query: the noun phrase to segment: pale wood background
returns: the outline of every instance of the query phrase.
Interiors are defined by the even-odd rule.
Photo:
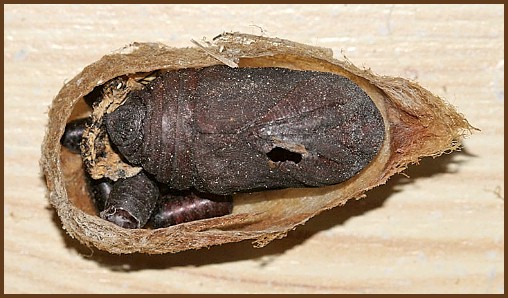
[[[379,293],[393,292],[504,293],[504,146],[504,7],[499,5],[448,5],[440,6],[384,5],[156,5],[99,5],[5,5],[5,31],[4,174],[4,284],[6,293],[178,293],[261,293]],[[47,201],[38,163],[50,103],[65,81],[70,79],[84,67],[104,55],[134,41],[160,41],[177,47],[192,46],[189,39],[212,38],[225,30],[261,34],[260,26],[266,35],[332,48],[338,58],[343,54],[358,65],[369,67],[377,73],[411,78],[451,102],[481,131],[467,139],[461,152],[423,161],[407,171],[411,179],[398,174],[386,185],[369,192],[367,198],[321,214],[288,235],[262,249],[254,248],[247,242],[163,256],[128,255],[117,256],[84,247],[63,233],[58,219]]]

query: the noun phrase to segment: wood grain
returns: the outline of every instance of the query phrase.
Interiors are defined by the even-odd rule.
[[[4,293],[428,293],[504,293],[504,125],[504,75],[503,36],[504,8],[500,5],[447,5],[441,6],[379,5],[5,5],[4,10],[4,87],[4,186]],[[366,198],[326,212],[312,219],[308,223],[262,249],[253,248],[250,242],[245,242],[163,256],[127,255],[117,256],[84,247],[66,235],[55,213],[47,202],[45,184],[38,165],[49,105],[65,81],[73,77],[85,66],[110,52],[134,41],[159,41],[177,47],[192,46],[190,39],[211,38],[224,31],[237,31],[283,38],[333,49],[336,57],[344,55],[356,64],[371,68],[375,73],[411,78],[450,102],[481,130],[465,140],[463,151],[433,159],[425,159],[405,172],[411,177],[395,176],[385,185],[369,192]]]

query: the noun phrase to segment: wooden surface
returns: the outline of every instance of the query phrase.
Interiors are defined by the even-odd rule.
[[[433,293],[504,293],[504,146],[504,28],[504,7],[497,5],[482,6],[459,5],[432,6],[390,5],[306,5],[302,6],[272,5],[249,6],[243,5],[94,6],[86,5],[5,5],[4,152],[4,292],[9,293],[231,293],[384,293],[388,292]],[[411,177],[395,176],[385,185],[369,192],[367,198],[323,213],[281,239],[259,250],[246,242],[163,256],[127,255],[117,256],[86,248],[65,234],[57,217],[47,201],[45,184],[38,165],[49,105],[65,81],[70,79],[84,67],[108,53],[134,41],[159,41],[177,47],[192,46],[190,39],[212,38],[223,31],[239,31],[276,37],[332,48],[337,58],[345,55],[358,66],[370,67],[375,73],[411,78],[452,103],[481,131],[466,139],[462,151],[434,159],[428,158],[405,172]]]

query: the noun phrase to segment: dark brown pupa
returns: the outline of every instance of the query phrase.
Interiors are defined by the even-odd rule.
[[[111,140],[119,151],[131,164],[141,166],[160,182],[168,184],[171,189],[182,190],[194,188],[201,192],[225,195],[250,190],[303,187],[314,187],[337,184],[347,180],[364,168],[376,155],[384,139],[384,123],[380,112],[366,93],[350,80],[337,74],[309,71],[301,71],[279,68],[232,68],[225,66],[213,66],[200,69],[187,69],[165,72],[141,90],[130,93],[123,105],[106,116],[107,130]]]

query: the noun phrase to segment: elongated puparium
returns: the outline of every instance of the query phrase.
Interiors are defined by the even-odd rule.
[[[141,228],[147,223],[156,205],[159,195],[159,191],[157,186],[145,173],[141,172],[135,176],[125,179],[118,180],[113,186],[105,205],[105,209],[99,214],[102,218],[125,228]]]
[[[200,194],[190,191],[184,191],[186,192],[168,193],[161,196],[160,202],[156,208],[152,216],[151,223],[153,228],[162,228],[186,222],[203,219],[223,216],[231,213],[233,207],[232,196],[227,196],[204,194]]]

